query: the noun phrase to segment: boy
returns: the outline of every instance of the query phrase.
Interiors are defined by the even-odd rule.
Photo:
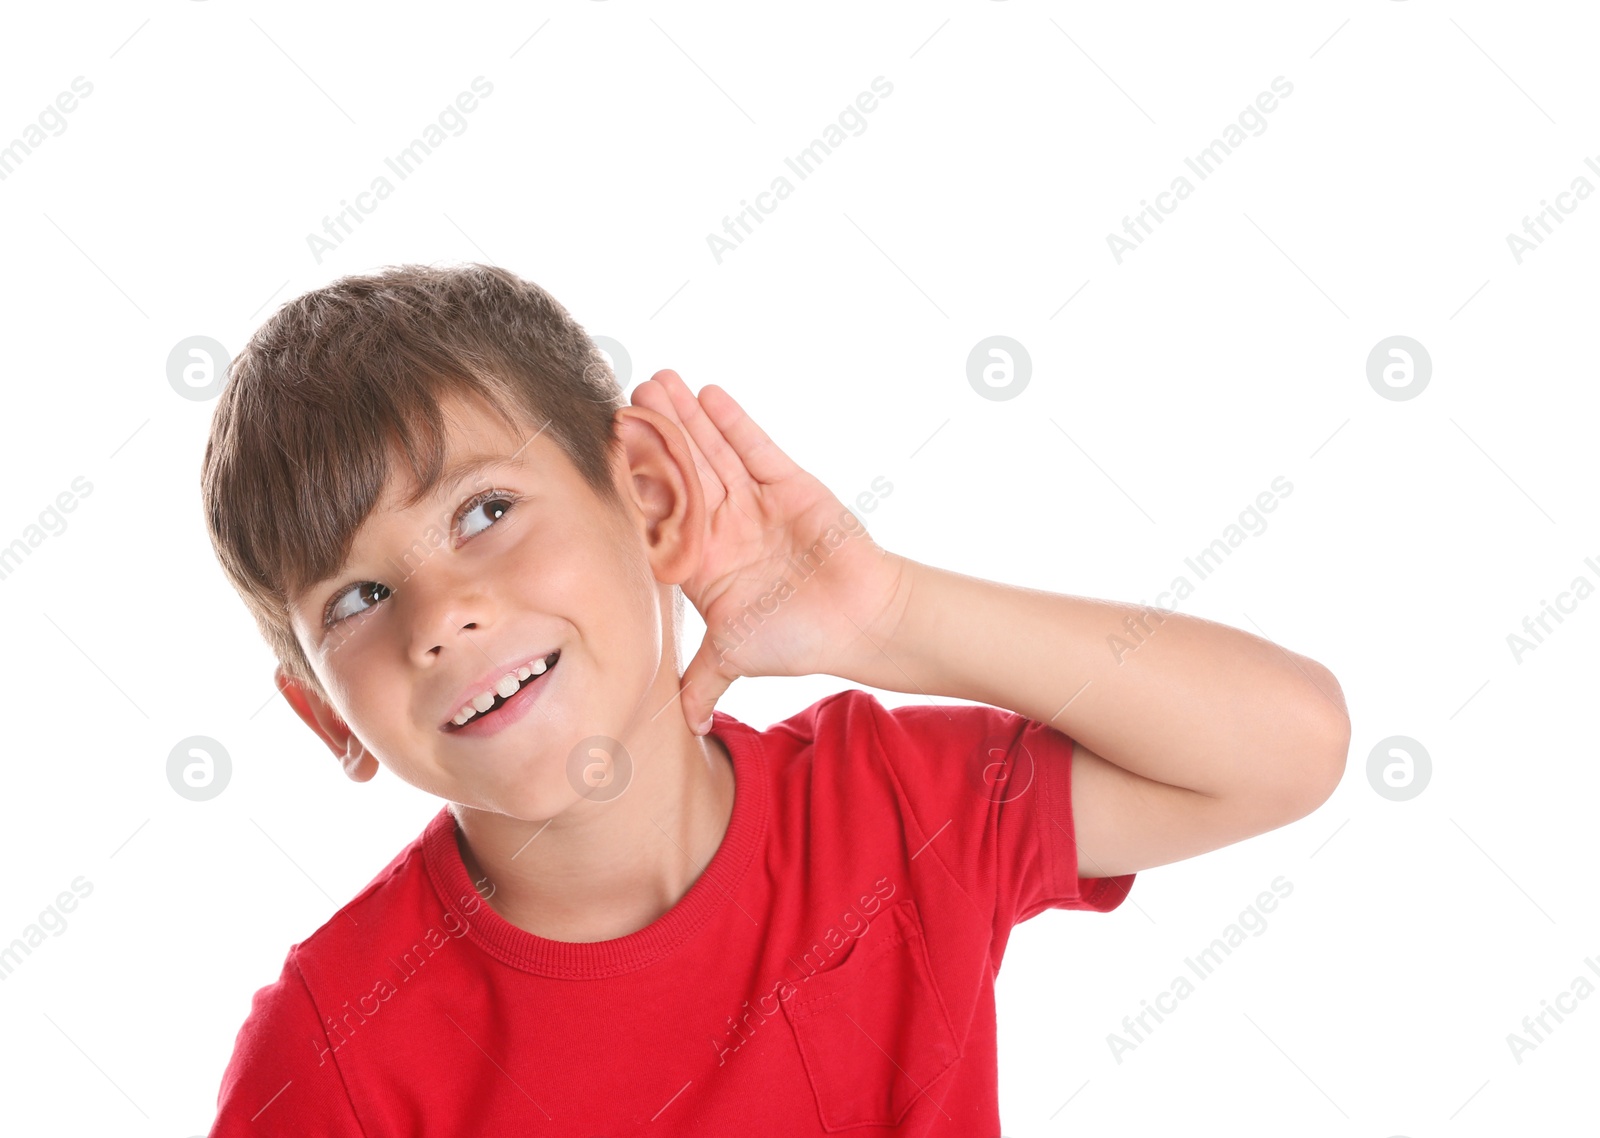
[[[222,1082],[214,1135],[762,1134],[998,1135],[993,983],[1011,927],[1049,907],[1109,912],[1127,896],[1134,874],[1288,824],[1325,801],[1342,774],[1350,727],[1338,683],[1324,667],[1243,632],[1176,614],[992,584],[888,554],[822,484],[795,465],[720,387],[694,394],[669,370],[635,388],[630,406],[586,332],[545,291],[498,268],[407,266],[336,282],[285,305],[233,362],[214,419],[202,476],[207,524],[221,563],[277,655],[276,684],[295,711],[359,782],[383,767],[447,804],[362,892],[289,953],[279,980],[257,992]],[[869,693],[848,688],[760,732],[713,706],[735,677],[810,674],[977,704],[884,707]],[[680,677],[677,644],[683,595],[702,613],[709,635]],[[1131,655],[1107,651],[1111,635],[1138,641]]]

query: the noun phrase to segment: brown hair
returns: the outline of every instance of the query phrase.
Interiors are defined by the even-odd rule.
[[[282,305],[232,361],[211,424],[201,477],[206,525],[219,561],[285,672],[326,697],[290,623],[289,597],[336,572],[387,483],[392,455],[402,452],[419,486],[407,508],[434,489],[442,472],[446,432],[440,400],[456,395],[478,402],[504,419],[548,432],[603,503],[620,508],[622,502],[610,475],[614,414],[624,403],[620,384],[587,333],[546,290],[497,267],[471,263],[460,267],[392,266],[371,274],[345,277]]]

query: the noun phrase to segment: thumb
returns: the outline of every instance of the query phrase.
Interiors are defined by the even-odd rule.
[[[680,689],[680,699],[686,722],[694,733],[702,736],[709,731],[713,711],[717,702],[736,677],[725,673],[719,653],[709,632],[683,674]]]

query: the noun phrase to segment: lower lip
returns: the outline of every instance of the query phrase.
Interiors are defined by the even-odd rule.
[[[464,735],[478,737],[492,736],[524,718],[541,698],[552,679],[552,675],[565,657],[564,652],[555,665],[530,682],[526,682],[494,712],[486,716],[478,716],[446,733],[454,735]]]

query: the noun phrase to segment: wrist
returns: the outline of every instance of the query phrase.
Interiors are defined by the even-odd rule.
[[[866,686],[898,691],[915,690],[915,683],[908,674],[914,666],[912,661],[917,649],[913,643],[918,587],[926,568],[910,558],[884,551],[882,595],[885,599],[877,616],[852,641],[853,650],[847,667],[838,673],[841,677]]]

